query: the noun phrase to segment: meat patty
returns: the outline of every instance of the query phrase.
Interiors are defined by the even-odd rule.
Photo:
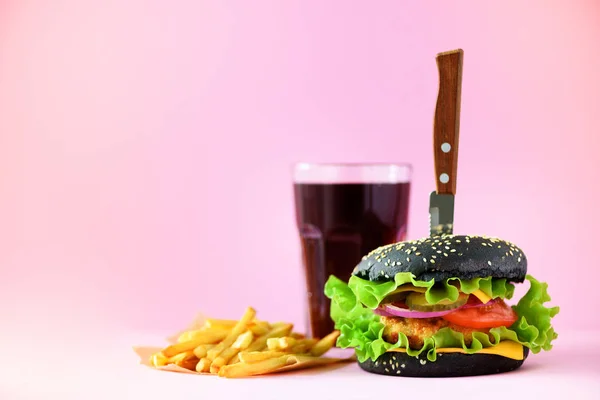
[[[467,345],[471,345],[473,332],[479,332],[486,333],[493,342],[493,337],[489,334],[489,328],[476,329],[459,326],[451,323],[441,318],[427,318],[419,319],[415,318],[387,317],[382,316],[380,321],[386,325],[383,332],[383,339],[391,343],[396,343],[398,339],[398,333],[402,331],[408,338],[410,347],[416,349],[421,348],[424,343],[424,339],[433,336],[439,330],[446,327],[463,334]]]

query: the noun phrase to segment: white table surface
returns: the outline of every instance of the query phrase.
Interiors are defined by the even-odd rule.
[[[318,369],[245,379],[231,379],[158,371],[141,365],[131,346],[144,344],[161,346],[164,342],[161,335],[142,333],[128,333],[100,339],[82,338],[78,341],[56,340],[36,343],[32,346],[13,342],[13,346],[4,346],[0,374],[0,400],[37,399],[206,399],[332,399],[417,398],[411,396],[426,396],[430,399],[454,398],[465,399],[473,398],[489,400],[498,399],[600,399],[600,348],[597,344],[600,332],[572,333],[562,335],[551,352],[530,356],[522,368],[512,373],[470,378],[414,378],[381,376],[364,372],[354,363]]]

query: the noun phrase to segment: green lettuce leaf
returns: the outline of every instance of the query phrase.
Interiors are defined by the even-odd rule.
[[[546,351],[550,350],[552,346],[551,342],[559,336],[551,325],[551,319],[559,313],[559,307],[546,308],[543,303],[552,300],[547,291],[548,284],[540,282],[528,274],[527,278],[531,285],[529,290],[513,309],[515,310],[520,319],[511,326],[511,329],[516,332],[520,339],[528,343],[531,350],[536,353],[542,349]]]
[[[404,277],[381,284],[360,284],[367,281],[352,276],[348,284],[333,276],[330,277],[325,286],[325,295],[331,299],[331,315],[336,327],[341,332],[336,345],[343,348],[355,348],[358,359],[362,362],[369,358],[374,360],[387,351],[397,348],[405,348],[408,355],[418,357],[423,354],[432,362],[437,359],[436,348],[460,347],[468,354],[472,354],[486,347],[492,347],[504,340],[511,340],[526,346],[534,353],[552,348],[551,342],[558,336],[549,322],[559,311],[559,307],[547,308],[542,304],[550,300],[547,290],[547,284],[539,282],[528,274],[527,278],[531,283],[530,289],[514,308],[520,318],[511,328],[502,327],[490,329],[493,340],[483,333],[475,332],[469,346],[465,343],[463,334],[447,328],[441,329],[431,337],[425,339],[423,348],[417,349],[410,348],[406,335],[400,333],[397,343],[388,343],[382,338],[384,325],[380,321],[380,317],[372,312],[382,299],[397,287],[406,282]],[[496,283],[488,278],[463,282],[459,280],[461,289],[465,288],[467,294],[479,288],[491,297],[511,297],[515,287],[505,282]],[[448,284],[441,290],[448,290],[441,294],[434,290],[430,291],[429,301],[433,303],[446,297],[452,300],[454,295]],[[427,282],[418,282],[413,279],[409,281],[416,286],[431,288],[434,284]],[[363,305],[364,299],[368,302],[367,306]]]

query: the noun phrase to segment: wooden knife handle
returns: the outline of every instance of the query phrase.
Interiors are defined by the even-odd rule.
[[[456,191],[456,183],[458,152],[461,93],[463,54],[463,50],[460,49],[437,54],[436,59],[439,72],[439,89],[434,118],[434,156],[437,193],[455,195]]]

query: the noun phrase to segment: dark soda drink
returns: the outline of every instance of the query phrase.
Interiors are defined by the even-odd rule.
[[[313,337],[323,337],[334,329],[329,313],[330,302],[323,292],[325,283],[329,276],[333,275],[345,281],[349,279],[354,268],[367,253],[382,245],[404,240],[407,228],[407,223],[410,183],[406,182],[391,183],[294,183],[296,218],[301,240],[303,263],[306,275],[308,310],[308,334]]]

